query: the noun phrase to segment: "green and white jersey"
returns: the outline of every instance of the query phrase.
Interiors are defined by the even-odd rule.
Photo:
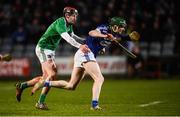
[[[38,43],[38,46],[42,48],[42,49],[46,49],[55,50],[57,48],[62,37],[61,38],[61,34],[65,32],[69,33],[69,34],[73,32],[73,30],[72,25],[66,25],[66,21],[64,17],[60,17],[62,18],[59,18],[50,25],[44,34],[43,34]]]

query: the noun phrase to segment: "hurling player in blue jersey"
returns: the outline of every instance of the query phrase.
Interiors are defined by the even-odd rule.
[[[96,57],[98,53],[99,52],[106,47],[111,44],[113,40],[117,38],[121,38],[123,40],[138,40],[137,33],[138,32],[133,32],[129,35],[122,35],[122,32],[125,31],[126,23],[127,22],[123,19],[119,17],[114,17],[110,19],[109,25],[101,25],[96,28],[97,29],[92,30],[89,32],[89,36],[86,38],[85,43],[89,47],[91,51],[89,53],[85,54],[79,49],[76,53],[74,57],[74,67],[72,72],[70,81],[68,82],[63,80],[53,81],[47,81],[44,83],[44,87],[53,87],[66,89],[71,90],[75,90],[75,89],[82,78],[83,80],[84,73],[85,71],[91,76],[94,81],[92,89],[92,104],[91,109],[94,110],[101,110],[101,107],[99,107],[99,103],[98,103],[102,85],[104,81],[104,78],[102,74],[99,66],[96,60]]]

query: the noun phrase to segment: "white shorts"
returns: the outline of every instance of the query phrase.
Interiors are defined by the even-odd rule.
[[[80,50],[79,50],[75,53],[74,60],[74,67],[83,67],[82,64],[82,63],[90,61],[96,61],[96,60],[93,53],[90,51],[89,53],[85,54]]]
[[[55,58],[55,51],[53,51],[48,49],[44,49],[40,47],[37,45],[36,48],[35,52],[40,62],[42,63],[49,60],[53,60],[54,62]]]

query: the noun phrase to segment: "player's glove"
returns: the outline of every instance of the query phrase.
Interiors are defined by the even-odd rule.
[[[129,36],[130,37],[132,41],[138,41],[140,37],[140,34],[138,32],[134,31],[130,33]]]
[[[12,60],[12,56],[10,54],[6,54],[2,56],[2,60],[4,61],[8,61],[7,62]]]

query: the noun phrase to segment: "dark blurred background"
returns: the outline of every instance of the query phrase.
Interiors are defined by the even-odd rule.
[[[127,33],[128,33],[134,30],[138,31],[141,35],[140,41],[133,44],[138,47],[143,60],[143,67],[140,74],[146,77],[155,77],[168,76],[179,75],[180,67],[180,47],[179,32],[178,5],[178,0],[95,0],[97,1],[91,0],[0,0],[0,53],[3,54],[8,53],[12,54],[14,58],[27,58],[31,60],[32,67],[38,62],[34,52],[37,43],[39,39],[46,29],[53,21],[62,16],[62,11],[65,6],[73,6],[77,8],[79,12],[79,20],[75,28],[75,34],[84,37],[87,35],[89,30],[96,28],[96,26],[103,23],[107,23],[109,18],[116,16],[124,17],[127,21]],[[71,56],[75,53],[76,49],[70,45],[63,41],[62,41],[56,53],[57,57],[66,56]],[[109,47],[105,56],[113,56],[111,55],[120,56],[122,53],[117,45]]]

